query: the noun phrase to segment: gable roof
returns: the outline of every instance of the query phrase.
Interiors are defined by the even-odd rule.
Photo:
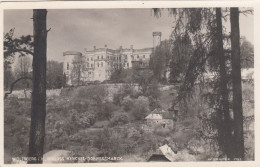
[[[162,109],[155,109],[146,117],[144,118],[147,119],[173,119],[173,118],[172,114],[168,111],[166,111]]]
[[[172,161],[170,162],[174,161],[174,156],[176,155],[172,150],[167,144],[164,145],[158,148],[156,152],[154,153],[153,154],[149,159],[148,161]]]
[[[153,113],[149,114],[149,115],[144,118],[146,119],[163,119],[162,115],[160,114],[156,114]]]

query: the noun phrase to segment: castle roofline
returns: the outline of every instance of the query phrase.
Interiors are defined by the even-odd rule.
[[[63,51],[63,56],[71,55],[75,55],[82,56],[82,53],[77,51],[65,51],[64,53]]]
[[[101,51],[106,51],[114,53],[129,52],[129,51],[138,52],[146,51],[150,51],[154,48],[149,48],[135,49],[126,48],[124,49],[115,49],[103,48],[99,48],[94,50],[88,50],[84,52],[89,53],[93,53]]]

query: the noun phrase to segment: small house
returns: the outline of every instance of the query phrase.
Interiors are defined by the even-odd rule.
[[[152,111],[149,115],[145,117],[147,126],[152,127],[158,127],[168,129],[173,129],[173,118],[172,114],[168,111],[156,109]]]

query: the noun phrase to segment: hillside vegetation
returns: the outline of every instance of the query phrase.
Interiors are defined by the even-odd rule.
[[[202,101],[200,97],[199,91],[195,91],[193,97],[189,98],[185,105],[181,105],[178,118],[174,122],[174,127],[172,130],[168,129],[154,129],[151,131],[144,130],[143,127],[146,123],[144,118],[155,108],[161,108],[167,110],[176,94],[176,89],[164,90],[159,91],[157,100],[150,96],[144,96],[130,87],[126,86],[119,90],[114,92],[113,98],[108,98],[108,92],[104,86],[100,85],[87,86],[67,89],[63,89],[60,96],[49,96],[47,102],[45,152],[56,149],[60,149],[73,151],[75,156],[82,156],[86,157],[115,156],[123,157],[123,161],[146,161],[161,145],[168,144],[173,150],[178,152],[178,161],[186,161],[193,160],[204,161],[211,160],[219,156],[219,150],[216,142],[202,135],[205,130],[205,114],[207,115],[208,110],[206,110],[207,104]],[[13,97],[9,97],[5,102],[5,144],[5,163],[11,163],[11,157],[19,157],[26,156],[28,147],[30,116],[30,99],[20,99]],[[247,149],[246,156],[247,160],[254,160],[254,129],[251,117],[254,116],[254,108],[253,85],[246,82],[243,86],[243,101],[245,121],[245,144]]]

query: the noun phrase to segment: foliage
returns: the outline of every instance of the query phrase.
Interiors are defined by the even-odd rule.
[[[63,64],[56,61],[48,61],[47,64],[46,78],[47,86],[48,89],[57,89],[62,87],[63,77]]]
[[[98,120],[110,120],[112,116],[112,113],[118,110],[120,108],[114,104],[110,102],[105,102],[107,103],[101,104],[102,105],[98,107],[96,112]]]
[[[169,63],[172,57],[171,50],[171,44],[169,40],[164,40],[166,41],[162,41],[159,46],[156,47],[154,51],[150,60],[149,67],[153,70],[154,76],[159,82],[167,82],[167,78],[166,74],[169,66]]]
[[[134,103],[134,100],[129,96],[127,96],[123,98],[122,105],[125,112],[129,112],[131,109]]]
[[[90,85],[88,86],[84,86],[76,88],[76,90],[72,92],[72,97],[77,98],[83,98],[88,100],[93,104],[98,105],[104,102],[108,94],[107,90],[105,86],[94,85]]]
[[[13,38],[14,34],[15,27],[8,31],[10,32],[4,34],[4,59],[7,60],[7,65],[11,63],[8,59],[9,57],[13,57],[14,56],[16,51],[20,53],[21,56],[25,56],[25,55],[29,54],[30,51],[32,51],[33,47],[33,38],[31,35],[23,36],[19,37],[21,38]],[[26,49],[27,51],[25,51]],[[27,52],[28,50],[29,52]]]
[[[83,59],[83,58],[79,56],[75,56],[72,63],[73,66],[71,72],[71,77],[70,75],[71,79],[72,85],[78,85],[76,86],[83,85],[83,81],[82,78],[84,74],[83,75],[84,71],[85,67],[86,69],[85,64],[85,59]]]
[[[186,104],[189,112],[181,115],[177,122],[174,122],[174,131],[159,131],[159,128],[156,133],[149,133],[143,130],[139,124],[140,121],[134,117],[133,111],[139,114],[146,111],[147,113],[140,117],[143,118],[150,112],[149,98],[142,96],[138,98],[125,97],[122,102],[122,106],[117,106],[108,102],[101,105],[106,104],[106,108],[113,108],[110,120],[98,121],[97,111],[97,106],[90,103],[86,96],[75,97],[63,96],[56,96],[47,102],[46,131],[46,141],[45,152],[55,149],[63,149],[70,150],[81,156],[106,156],[104,155],[114,156],[133,157],[138,156],[140,161],[146,161],[152,153],[158,149],[161,145],[167,144],[180,154],[176,157],[179,161],[185,161],[190,160],[191,156],[197,160],[205,161],[213,158],[217,158],[219,150],[215,140],[211,140],[215,132],[213,128],[211,129],[206,119],[211,118],[212,110],[209,109],[208,104],[203,97],[204,93],[200,92],[200,90],[206,91],[206,88],[200,89],[198,86],[193,95],[186,99],[186,103],[180,104],[180,111],[184,110]],[[28,144],[29,123],[30,113],[30,101],[13,98],[9,97],[5,103],[5,123],[5,153],[10,151],[11,157],[18,156],[25,156]],[[247,83],[243,86],[245,95],[243,101],[245,107],[244,112],[252,114],[254,105],[251,104],[253,100],[252,94],[253,88],[251,84]],[[253,154],[253,143],[254,137],[252,137],[253,132],[251,128],[244,134],[247,136],[245,141],[247,150],[246,157],[247,160],[252,160]],[[171,96],[171,91],[163,91],[163,97],[159,98],[160,103],[167,98]],[[96,122],[92,126],[87,122],[92,122],[87,118],[95,118]],[[129,110],[127,113],[124,106],[128,104]],[[134,161],[134,159],[129,158],[124,161]],[[82,91],[84,87],[74,88]],[[76,95],[77,91],[72,91]],[[20,130],[22,126],[25,130]],[[16,137],[21,135],[21,139]]]
[[[16,68],[14,69],[16,77],[16,78],[25,77],[29,75],[29,71],[30,73],[32,69],[32,61],[31,57],[27,56],[19,56],[16,64]]]
[[[145,116],[147,116],[147,114],[149,111],[149,102],[148,98],[143,96],[140,96],[134,101],[133,106],[130,112],[134,116],[135,120],[144,120]]]
[[[174,40],[172,44],[173,46],[172,51],[172,55],[173,55],[170,62],[170,81],[171,83],[183,81],[185,73],[185,71],[187,71],[189,61],[191,56],[192,56],[193,50],[192,42],[189,35],[186,33],[183,35],[176,35]]]
[[[242,40],[240,48],[241,54],[241,68],[253,68],[254,66],[254,47],[250,42],[245,39],[243,40]]]
[[[15,81],[15,77],[12,71],[10,70],[12,69],[7,69],[5,70],[4,71],[4,88],[5,90],[9,89],[11,84]]]
[[[119,114],[114,114],[112,118],[111,117],[110,126],[114,127],[113,126],[121,125],[125,124],[129,122],[129,119],[128,114],[124,113],[117,113]]]
[[[4,84],[5,88],[11,87],[10,86],[12,82],[20,77],[26,76],[30,76],[31,75],[29,69],[31,66],[31,61],[29,57],[27,56],[32,56],[33,44],[33,39],[32,35],[22,36],[18,38],[14,38],[14,32],[15,28],[11,28],[8,32],[4,34],[4,70],[5,76],[4,74],[5,80]],[[19,68],[20,69],[15,71],[19,73],[14,74],[12,71],[11,66],[14,62],[15,56],[19,54],[18,64]],[[23,81],[21,84],[21,82],[17,84],[17,87],[24,88],[29,84],[27,81]]]
[[[130,83],[134,81],[132,81],[133,75],[133,70],[131,69],[126,69],[120,68],[118,69],[117,69],[114,71],[113,72],[111,75],[111,76],[110,80],[115,83]]]

